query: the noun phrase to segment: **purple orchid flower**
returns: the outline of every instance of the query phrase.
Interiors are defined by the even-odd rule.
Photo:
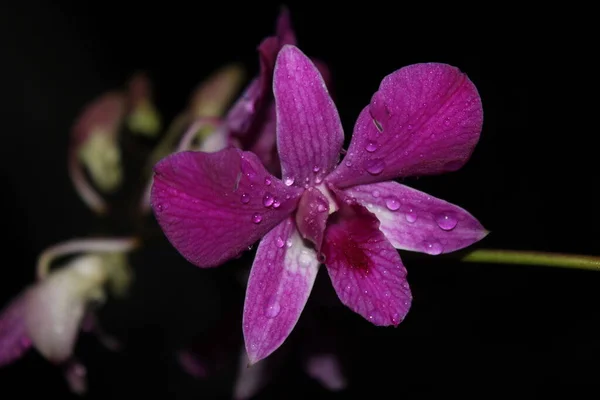
[[[464,209],[392,181],[396,177],[435,174],[457,170],[468,160],[479,138],[483,119],[481,100],[473,83],[455,67],[439,63],[416,64],[402,68],[385,77],[370,103],[359,115],[348,151],[342,163],[338,164],[344,136],[337,110],[315,65],[295,46],[284,46],[277,57],[273,86],[277,117],[277,143],[283,176],[282,181],[268,173],[255,154],[231,148],[216,153],[182,152],[167,157],[156,165],[152,197],[152,206],[158,221],[170,242],[190,262],[200,267],[215,267],[233,258],[261,239],[251,271],[246,294],[243,319],[244,336],[250,364],[268,356],[282,344],[294,327],[310,294],[320,264],[325,263],[335,291],[343,304],[378,326],[397,326],[406,316],[412,300],[404,266],[396,249],[438,254],[461,249],[485,237],[488,231]]]
[[[86,389],[86,368],[72,355],[79,330],[94,333],[107,348],[115,350],[120,346],[116,340],[103,332],[93,312],[94,306],[104,301],[106,285],[117,295],[123,295],[130,284],[131,276],[123,252],[131,250],[137,246],[136,239],[89,239],[65,242],[47,249],[40,257],[38,263],[38,282],[26,288],[0,312],[0,367],[7,365],[19,359],[32,347],[36,348],[42,356],[53,363],[63,367],[68,384],[75,393],[83,393]],[[50,263],[54,258],[84,251],[86,254],[75,257],[60,269],[49,272]]]

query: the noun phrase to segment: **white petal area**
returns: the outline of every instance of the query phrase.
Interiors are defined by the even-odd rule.
[[[87,255],[76,258],[66,266],[54,272],[31,289],[25,313],[25,322],[28,334],[37,350],[47,359],[56,363],[64,362],[71,356],[80,325],[88,303],[93,300],[99,300],[103,298],[102,286],[106,279],[101,256]]]

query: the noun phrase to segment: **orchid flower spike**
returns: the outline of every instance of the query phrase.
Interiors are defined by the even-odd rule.
[[[385,77],[377,91],[358,117],[346,157],[338,164],[344,137],[339,115],[318,69],[298,48],[287,44],[279,53],[275,67],[273,84],[277,121],[276,127],[278,155],[281,161],[282,179],[278,179],[267,171],[255,154],[230,147],[217,153],[181,152],[167,157],[156,165],[152,197],[152,207],[159,223],[170,242],[188,261],[202,268],[218,266],[235,257],[260,239],[247,287],[243,319],[244,338],[250,362],[254,363],[268,356],[282,344],[294,327],[308,299],[320,264],[325,264],[335,290],[342,303],[377,326],[397,326],[407,315],[412,299],[405,268],[396,249],[428,253],[433,255],[455,251],[480,240],[488,233],[478,221],[464,209],[393,181],[397,177],[432,175],[457,170],[466,163],[478,142],[483,120],[482,104],[477,89],[464,73],[449,65],[436,63],[416,64],[402,68]]]
[[[154,138],[159,134],[162,128],[162,122],[161,117],[153,102],[151,83],[148,77],[145,73],[137,72],[131,79],[129,83],[129,109],[126,122],[130,131],[134,133]]]
[[[73,351],[79,330],[94,331],[105,344],[112,348],[116,346],[114,340],[104,335],[95,319],[93,308],[105,301],[105,287],[109,288],[112,294],[121,296],[125,293],[131,282],[131,272],[124,253],[137,247],[136,239],[90,239],[69,241],[50,248],[41,255],[38,265],[38,282],[28,287],[13,300],[8,305],[0,314],[0,367],[18,360],[31,346],[35,347],[44,358],[56,364],[65,366],[66,376],[74,391],[79,392],[85,388],[85,368],[74,359]],[[53,258],[70,255],[81,252],[85,253],[73,258],[62,267],[49,272],[48,267]]]
[[[118,134],[126,113],[126,104],[125,95],[120,92],[108,92],[90,104],[85,108],[73,127],[69,152],[69,174],[78,194],[88,207],[98,214],[104,214],[107,210],[107,206],[101,195],[97,192],[96,188],[104,193],[112,193],[122,184],[123,172],[121,161],[121,153],[118,141]],[[88,182],[88,175],[93,183]]]

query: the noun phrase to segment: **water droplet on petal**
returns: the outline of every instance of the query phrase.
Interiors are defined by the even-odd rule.
[[[163,206],[162,204],[158,204],[157,207],[158,211],[163,211]]]
[[[443,249],[442,245],[438,242],[436,241],[432,241],[434,242],[426,242],[425,245],[425,251],[427,254],[434,255],[438,255],[442,253]]]
[[[320,203],[317,207],[317,209],[319,212],[323,212],[327,211],[327,207],[325,205],[321,204]]]
[[[378,198],[380,196],[380,192],[378,190],[374,190],[372,193],[373,197]]]
[[[385,163],[383,159],[377,158],[378,159],[373,159],[365,161],[364,165],[363,165],[367,172],[373,175],[377,175],[381,173],[384,169],[385,167]]]
[[[272,195],[268,193],[264,196],[263,200],[263,204],[265,207],[269,207],[274,204],[274,199]]]
[[[259,224],[262,220],[262,216],[260,214],[256,213],[252,215],[252,222]]]
[[[287,248],[291,248],[292,246],[292,241],[293,240],[289,239],[286,242],[286,246]]]
[[[395,197],[391,197],[387,199],[386,198],[385,204],[386,202],[386,206],[389,210],[394,211],[398,210],[400,207],[400,203]]]
[[[282,248],[285,244],[284,240],[280,237],[279,236],[276,240],[276,245],[278,248]]]
[[[352,165],[353,164],[349,161],[345,161],[345,165],[348,167],[351,167]]]
[[[407,222],[412,223],[416,222],[417,218],[417,216],[413,209],[409,209],[405,215],[405,220],[406,218]]]
[[[281,204],[279,200],[278,199],[274,199],[273,204],[273,208],[277,208],[276,209],[280,207]]]
[[[265,316],[269,318],[275,318],[280,312],[281,307],[280,306],[276,298],[273,296],[269,301],[267,304],[265,311]]]
[[[314,166],[313,168],[313,172],[315,173],[319,172],[320,168],[319,166]]]
[[[270,177],[266,177],[264,183],[265,181],[265,185],[270,186],[272,182],[271,178]]]
[[[285,178],[284,183],[286,186],[290,186],[294,184],[294,178],[288,177],[289,178]]]
[[[245,193],[243,194],[242,194],[241,198],[241,202],[244,204],[248,204],[250,200],[250,198],[249,194]]]
[[[365,148],[367,152],[373,152],[377,150],[377,145],[373,142],[369,142],[366,146]]]
[[[446,212],[447,213],[440,214],[436,216],[436,221],[439,227],[444,230],[448,231],[454,229],[456,226],[458,221],[457,220],[452,213]]]
[[[408,130],[412,130],[413,129],[413,125],[412,124],[408,124],[407,127]]]

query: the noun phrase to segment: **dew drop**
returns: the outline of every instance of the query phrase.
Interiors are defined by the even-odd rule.
[[[279,208],[281,204],[279,200],[274,198],[273,205],[272,205],[275,209]]]
[[[417,216],[413,209],[409,209],[407,213],[405,215],[405,219],[408,221],[406,222],[412,223],[416,222],[417,218]]]
[[[438,255],[442,253],[443,249],[442,245],[439,242],[435,241],[433,242],[426,242],[425,245],[425,251],[427,254],[434,255]]]
[[[275,297],[272,297],[267,304],[266,308],[265,309],[265,316],[269,318],[275,318],[280,312],[281,307],[280,306]]]
[[[162,204],[158,204],[157,207],[158,211],[163,211],[163,206]]]
[[[400,203],[395,197],[391,197],[387,199],[386,198],[385,204],[386,202],[386,206],[389,210],[394,211],[398,210],[400,207]]]
[[[327,211],[327,207],[325,205],[321,204],[320,203],[317,207],[317,209],[319,212],[323,212]]]
[[[262,220],[262,216],[260,214],[256,213],[252,215],[252,222],[256,223],[254,224],[259,224]]]
[[[265,185],[270,186],[272,182],[271,178],[267,177],[266,177],[264,181]]]
[[[268,193],[264,196],[263,200],[263,204],[265,207],[269,207],[274,204],[274,199],[272,195]]]
[[[287,248],[291,248],[292,246],[292,241],[293,240],[289,239],[286,242],[286,246]]]
[[[280,237],[279,236],[276,240],[276,245],[278,248],[282,248],[285,244],[284,240]]]
[[[374,142],[370,142],[366,145],[365,149],[367,152],[371,152],[371,153],[377,150],[377,146]]]
[[[315,165],[313,168],[313,172],[316,173],[320,171],[320,167]]]
[[[412,124],[408,124],[407,127],[408,130],[412,130],[413,129],[413,125]]]
[[[248,204],[250,200],[250,198],[249,194],[245,193],[243,194],[242,194],[241,198],[241,202],[244,204]]]
[[[285,178],[284,183],[286,186],[290,186],[294,184],[294,178],[288,177],[289,178]]]
[[[347,167],[351,167],[352,165],[353,164],[349,161],[345,161],[346,168]]]
[[[447,213],[440,214],[436,216],[436,221],[439,227],[444,230],[448,231],[453,229],[456,227],[458,220],[457,222],[456,216],[455,218],[453,214],[447,212]]]
[[[380,196],[380,192],[378,190],[374,190],[372,193],[373,197],[378,198]]]
[[[380,174],[384,169],[385,167],[385,163],[382,159],[376,158],[378,159],[373,159],[365,161],[364,166],[368,173],[372,175],[376,175]]]

